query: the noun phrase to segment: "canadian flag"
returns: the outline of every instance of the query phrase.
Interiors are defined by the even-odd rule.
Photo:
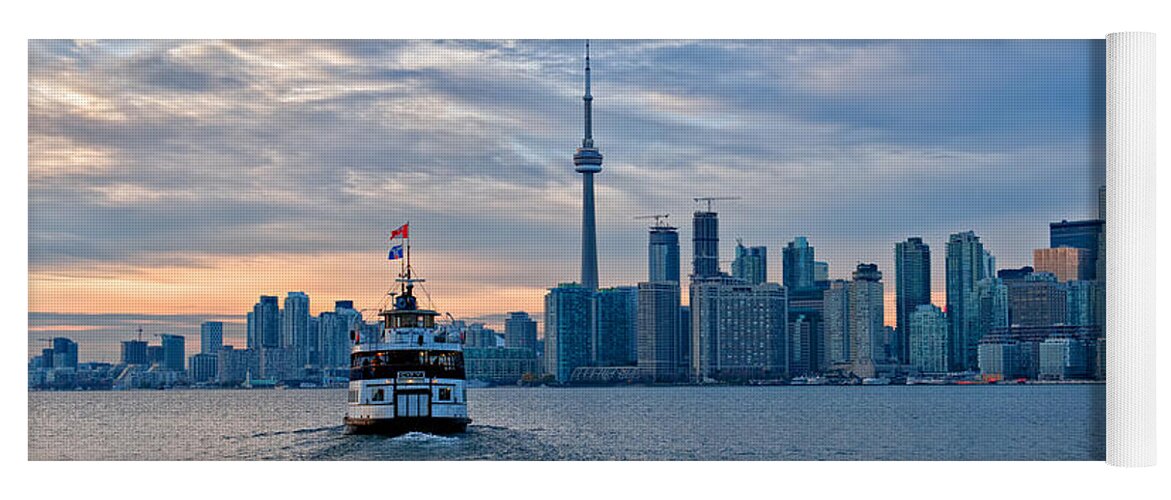
[[[409,223],[405,224],[398,228],[393,230],[390,235],[390,240],[398,237],[409,238]]]

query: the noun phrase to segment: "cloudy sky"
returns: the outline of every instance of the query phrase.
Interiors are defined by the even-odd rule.
[[[242,344],[244,315],[260,295],[307,291],[315,313],[349,298],[360,308],[376,308],[398,268],[385,261],[387,232],[410,220],[417,268],[425,275],[437,309],[495,324],[506,311],[526,310],[540,317],[545,288],[578,278],[581,185],[570,158],[581,139],[582,41],[566,41],[190,41],[32,41],[29,46],[30,353],[42,347],[41,339],[64,334],[81,342],[81,359],[116,360],[118,341],[134,337],[134,329],[195,335],[202,319],[228,321],[228,343]],[[603,285],[633,284],[645,278],[645,222],[636,215],[668,213],[689,242],[693,196],[740,196],[740,200],[719,203],[722,260],[730,260],[736,238],[769,248],[769,278],[780,281],[780,247],[797,235],[806,235],[837,278],[846,278],[858,262],[877,262],[893,294],[893,245],[908,236],[923,236],[933,248],[935,301],[943,303],[944,243],[949,233],[974,229],[1003,268],[1030,264],[1032,249],[1047,246],[1050,220],[1093,218],[1104,171],[1104,43],[1100,41],[600,41],[593,42],[595,139],[607,158],[597,181],[600,276]],[[689,269],[690,247],[683,245],[684,269]]]

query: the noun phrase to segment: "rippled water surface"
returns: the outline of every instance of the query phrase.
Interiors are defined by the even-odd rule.
[[[35,460],[708,460],[1103,460],[1105,455],[1104,385],[1034,386],[674,387],[597,388],[497,388],[468,390],[473,423],[466,434],[454,438],[413,434],[394,438],[347,435],[340,423],[345,411],[346,390],[222,390],[29,393],[29,458]]]

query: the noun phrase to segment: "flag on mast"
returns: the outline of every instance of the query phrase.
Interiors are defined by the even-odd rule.
[[[403,258],[404,252],[403,245],[399,244],[390,248],[388,256],[388,260],[394,260]]]
[[[409,238],[409,222],[392,231],[390,235],[390,240],[398,237]]]

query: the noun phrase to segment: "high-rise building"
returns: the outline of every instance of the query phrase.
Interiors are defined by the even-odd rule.
[[[1008,289],[1010,326],[1047,326],[1065,324],[1068,318],[1068,301],[1066,285],[1058,282],[1055,276],[1050,273],[1034,273],[1021,280],[1013,280],[1005,282]]]
[[[496,332],[482,323],[474,323],[467,326],[464,341],[465,347],[488,348],[498,347],[498,336]]]
[[[1065,284],[1067,295],[1067,319],[1065,324],[1079,326],[1100,325],[1101,321],[1097,316],[1099,311],[1096,303],[1101,286],[1099,281],[1071,281]]]
[[[1090,259],[1090,253],[1082,249],[1073,247],[1061,247],[1057,248],[1034,249],[1033,254],[1035,272],[1047,272],[1053,274],[1059,282],[1063,282],[1079,280],[1087,280],[1096,273],[1092,268],[1094,264]]]
[[[686,380],[681,359],[681,337],[680,288],[678,283],[669,281],[639,283],[637,320],[638,326],[638,344],[637,363],[643,377],[654,382],[676,382]]]
[[[737,239],[737,246],[735,250],[735,258],[732,264],[732,276],[752,284],[759,284],[767,281],[767,247],[761,246],[745,247],[741,241]]]
[[[924,373],[944,373],[948,371],[947,351],[948,321],[943,311],[936,306],[929,304],[918,305],[908,318],[907,328],[908,343],[910,347],[909,364],[917,371]]]
[[[210,321],[201,323],[200,334],[200,353],[203,354],[215,355],[223,345],[223,323],[216,321]]]
[[[985,278],[978,281],[973,292],[968,296],[970,301],[975,302],[967,309],[976,313],[971,325],[971,335],[977,343],[994,329],[1006,327],[1010,325],[1009,301],[1008,288],[1004,280],[997,278]]]
[[[252,349],[234,349],[231,345],[226,345],[219,352],[217,358],[217,371],[216,382],[222,385],[237,385],[250,378],[259,378],[260,371],[259,351]]]
[[[950,321],[948,354],[949,358],[949,369],[953,371],[963,371],[975,369],[977,364],[976,355],[976,347],[979,340],[973,330],[978,313],[975,308],[977,303],[971,296],[978,281],[988,276],[985,269],[988,260],[982,244],[973,231],[951,234],[948,241],[946,261],[947,314]]]
[[[799,376],[810,375],[816,372],[815,365],[816,355],[815,344],[817,323],[815,319],[802,313],[795,314],[790,310],[787,331],[788,344],[786,349],[788,353],[787,369],[789,376]]]
[[[912,237],[895,245],[896,299],[896,327],[899,332],[895,353],[898,360],[906,364],[910,358],[910,348],[907,331],[911,313],[915,312],[919,306],[931,303],[931,260],[930,247],[919,237]]]
[[[663,224],[657,224],[649,228],[648,267],[648,282],[680,282],[680,257],[679,236],[676,228]]]
[[[1081,279],[1092,280],[1097,279],[1099,241],[1104,237],[1104,230],[1105,224],[1103,220],[1063,221],[1050,224],[1050,248],[1070,247],[1084,249],[1088,254],[1088,276],[1081,276]]]
[[[824,293],[823,308],[824,330],[826,357],[830,365],[844,365],[851,362],[850,351],[850,310],[849,281],[843,280],[832,280]]]
[[[585,92],[583,96],[584,114],[584,136],[581,146],[576,151],[573,157],[576,172],[581,173],[583,177],[583,203],[581,269],[581,286],[590,290],[595,290],[599,284],[597,258],[593,176],[602,171],[603,155],[595,146],[592,134],[592,97],[590,87],[591,72],[590,68],[589,45],[587,41],[586,48],[585,73]]]
[[[260,296],[260,300],[254,307],[249,322],[250,330],[248,336],[248,348],[275,348],[281,346],[281,313],[277,296]]]
[[[782,250],[783,267],[782,272],[782,285],[790,290],[804,290],[814,288],[816,280],[815,248],[809,245],[805,236],[797,236],[794,240],[788,243]],[[828,264],[826,267],[828,275]]]
[[[272,381],[284,381],[300,379],[303,375],[303,365],[300,361],[300,352],[293,347],[282,348],[281,346],[259,350],[260,377]]]
[[[139,340],[131,340],[121,342],[121,363],[131,365],[149,365],[150,363],[147,354],[147,342]]]
[[[786,290],[774,282],[752,285],[731,277],[719,277],[694,281],[691,286],[691,308],[693,329],[692,346],[692,366],[694,377],[701,381],[709,379],[733,381],[746,381],[756,379],[776,379],[786,376],[788,371],[787,336],[788,315]]]
[[[76,369],[78,365],[78,344],[69,338],[61,337],[52,338],[52,367],[57,369],[66,368]]]
[[[679,370],[683,379],[689,379],[692,365],[691,361],[692,351],[691,345],[692,341],[692,333],[691,308],[687,305],[681,305],[679,309],[679,321],[678,352],[677,357],[679,361]]]
[[[185,337],[179,335],[161,334],[162,354],[163,358],[159,368],[168,371],[175,371],[180,372],[185,370]]]
[[[820,261],[814,261],[814,283],[820,285],[829,281],[829,266],[828,262]]]
[[[593,299],[592,360],[592,366],[635,366],[637,362],[638,335],[637,330],[638,296],[638,288],[626,286],[601,289],[596,292]]]
[[[873,377],[876,372],[876,364],[887,361],[884,349],[884,304],[882,276],[876,264],[858,264],[849,287],[849,346],[853,373],[860,377]]]
[[[319,316],[318,326],[319,330],[318,335],[321,367],[328,369],[335,369],[348,368],[350,364],[350,347],[353,343],[353,336],[361,332],[363,322],[361,313],[353,308],[353,301],[347,300],[335,301],[335,309],[331,312],[324,312]]]
[[[285,298],[282,316],[281,335],[281,346],[293,350],[296,354],[296,363],[304,365],[311,350],[309,329],[310,305],[310,297],[303,292],[289,292]]]
[[[591,352],[593,299],[594,290],[576,283],[567,283],[550,289],[545,298],[545,334],[544,338],[545,350],[544,360],[546,373],[552,375],[558,383],[568,382],[574,369],[590,365],[592,356]]]
[[[790,374],[796,376],[823,372],[829,365],[824,317],[824,290],[817,288],[805,290],[788,290]]]
[[[708,211],[696,211],[693,215],[693,277],[698,279],[718,276],[720,272],[719,267],[719,246],[718,213]]]
[[[189,357],[189,373],[192,382],[199,383],[205,383],[215,381],[217,376],[218,368],[217,364],[219,355],[202,352]]]
[[[537,323],[530,316],[527,312],[516,311],[518,312],[508,312],[509,316],[505,321],[505,347],[512,348],[529,349],[535,353],[537,342]]]

